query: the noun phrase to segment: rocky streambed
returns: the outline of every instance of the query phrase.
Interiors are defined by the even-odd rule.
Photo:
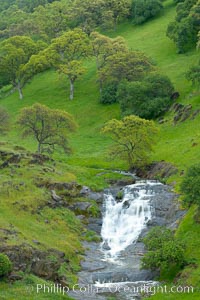
[[[177,199],[177,195],[172,191],[172,187],[165,185],[155,181],[146,181],[138,180],[135,184],[124,187],[113,187],[104,191],[104,199],[94,193],[88,196],[95,198],[97,196],[99,205],[102,213],[102,218],[96,219],[90,218],[88,226],[89,230],[94,230],[98,235],[102,234],[103,243],[87,242],[83,243],[86,250],[84,259],[82,262],[82,269],[79,273],[79,282],[74,289],[68,293],[73,298],[79,300],[84,300],[95,299],[104,300],[109,298],[122,300],[139,299],[141,292],[152,293],[154,285],[158,284],[155,280],[157,274],[149,271],[140,269],[141,259],[145,252],[144,246],[140,239],[154,226],[164,225],[170,228],[175,229],[185,212],[180,210]],[[117,208],[117,213],[109,216],[108,207],[108,195],[110,198],[110,213]],[[130,235],[135,229],[137,226],[137,233],[132,240]],[[103,230],[111,231],[111,235],[103,233]],[[130,245],[126,245],[126,238],[130,239]],[[121,199],[117,199],[120,191]],[[147,211],[147,201],[150,212]],[[107,221],[113,221],[105,226]],[[117,214],[116,220],[112,220]],[[123,237],[123,229],[126,236]],[[138,231],[139,225],[142,230]],[[131,226],[130,230],[126,227]]]

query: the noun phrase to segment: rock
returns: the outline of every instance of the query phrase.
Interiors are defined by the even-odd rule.
[[[62,198],[56,194],[55,190],[51,190],[51,196],[53,200],[57,202],[62,200]]]
[[[85,195],[89,194],[90,190],[89,187],[85,186],[83,186],[80,192],[80,195]]]
[[[1,169],[5,168],[9,166],[9,162],[7,161],[3,162],[0,166],[0,170]]]
[[[175,100],[179,98],[180,96],[179,92],[177,91],[173,93],[170,97],[171,100]]]
[[[58,262],[48,261],[44,259],[41,260],[33,262],[31,266],[31,270],[33,273],[34,274],[40,277],[44,278],[48,280],[54,280],[54,281],[58,279],[58,275],[57,272],[60,266]]]
[[[87,212],[88,208],[91,207],[91,203],[89,202],[77,202],[73,204],[73,210],[77,211],[78,212]]]
[[[192,106],[191,104],[185,105],[179,103],[175,103],[173,107],[174,111],[177,114],[174,117],[174,124],[177,124],[178,121],[183,122],[189,118],[191,116],[192,112]]]
[[[178,169],[170,163],[163,161],[159,161],[161,162],[154,162],[146,167],[145,169],[136,169],[136,173],[139,177],[147,179],[166,178],[167,178],[177,173],[178,171]]]
[[[45,163],[43,162],[52,161],[54,160],[49,157],[49,156],[37,153],[33,153],[35,154],[32,154],[32,159],[28,162],[31,164],[37,164],[42,165]]]
[[[196,117],[197,116],[200,114],[200,109],[198,109],[194,111],[191,117],[191,120],[194,120]]]
[[[35,274],[37,276],[44,278],[48,280],[52,280],[59,281],[60,278],[58,272],[59,269],[63,263],[67,263],[70,261],[65,257],[65,253],[56,249],[49,249],[46,251],[39,250],[35,248],[28,244],[22,244],[15,246],[0,246],[0,252],[6,254],[10,259],[13,265],[13,269],[16,271],[30,272]],[[52,260],[49,258],[51,257],[55,258]]]
[[[52,255],[54,255],[60,258],[64,258],[65,257],[65,253],[56,249],[51,248],[51,249],[48,250],[48,252]],[[66,259],[65,260],[66,262]]]
[[[18,274],[12,273],[8,276],[9,281],[13,281],[12,282],[19,280],[22,280],[23,278],[24,277]]]
[[[32,242],[38,245],[41,244],[38,240],[32,240]]]
[[[101,204],[103,201],[103,193],[97,192],[92,192],[90,191],[88,195],[88,198],[95,201],[99,204]]]
[[[107,241],[105,242],[104,243],[102,246],[103,249],[106,250],[110,250],[111,249],[110,246],[109,246]]]
[[[85,219],[85,216],[83,215],[78,215],[75,217],[81,221]]]

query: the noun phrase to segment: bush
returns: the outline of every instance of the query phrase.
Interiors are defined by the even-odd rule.
[[[9,115],[7,111],[2,107],[0,107],[0,134],[4,134],[5,132],[9,130]]]
[[[161,1],[157,0],[133,0],[132,5],[132,12],[133,22],[136,24],[141,24],[148,20],[149,19],[157,15],[163,8]]]
[[[124,82],[120,85],[118,90],[117,97],[121,107],[122,115],[129,115],[133,114],[146,119],[154,119],[164,114],[169,108],[172,103],[171,96],[174,90],[173,86],[168,77],[158,74],[151,74],[145,78],[142,82]]]
[[[100,103],[105,104],[111,104],[116,102],[117,100],[117,84],[115,83],[109,83],[103,87],[100,100]]]
[[[184,203],[188,205],[197,204],[200,209],[200,206],[200,164],[192,166],[187,170],[187,171],[182,182],[180,187],[181,191],[184,195],[184,200],[183,198]]]
[[[190,81],[191,81],[194,86],[197,85],[195,86],[200,86],[200,62],[199,65],[191,67],[187,73],[186,74],[186,78]]]
[[[11,270],[12,269],[12,265],[7,255],[3,254],[0,253],[0,277],[3,276],[7,275]]]
[[[177,47],[177,52],[179,53],[183,53],[195,46],[197,42],[198,37],[197,39],[198,31],[200,30],[199,19],[199,5],[198,0],[184,0],[183,2],[178,1],[177,7],[176,12],[177,10],[177,14],[175,18],[175,21],[171,22],[170,23],[167,29],[167,33],[166,33],[169,38],[173,40]]]
[[[174,267],[174,265],[181,267],[185,264],[184,251],[184,245],[180,241],[176,239],[171,231],[165,227],[161,227],[157,226],[152,229],[143,240],[144,243],[148,251],[147,252],[142,259],[142,268],[145,269],[158,270],[162,270],[169,269]]]

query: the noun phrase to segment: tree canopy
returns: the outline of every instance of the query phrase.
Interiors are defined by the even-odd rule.
[[[131,13],[132,12],[133,23],[137,24],[141,24],[148,20],[149,19],[157,15],[163,8],[163,6],[160,0],[133,0],[132,3]]]
[[[77,28],[78,29],[71,30],[67,32],[61,36],[53,40],[49,48],[49,52],[51,53],[52,59],[52,65],[57,69],[59,73],[66,75],[69,80],[70,84],[70,100],[73,100],[74,96],[74,83],[80,75],[84,73],[85,69],[83,65],[82,59],[85,58],[91,54],[90,42],[88,36],[82,30]]]
[[[169,24],[167,31],[167,36],[174,41],[177,47],[178,53],[183,53],[195,46],[197,42],[197,37],[198,33],[200,30],[200,25],[199,21],[200,17],[200,0],[186,0],[177,4],[177,10],[176,8],[177,14],[175,20]]]
[[[102,133],[110,136],[113,141],[113,145],[110,150],[110,155],[113,157],[118,157],[128,162],[129,168],[134,168],[143,166],[149,162],[151,153],[153,149],[153,145],[155,141],[156,134],[159,132],[156,126],[153,121],[142,119],[137,116],[132,115],[119,120],[113,119],[107,122],[102,129]]]
[[[35,59],[31,59],[32,55],[35,55],[41,51],[46,45],[42,42],[34,42],[31,38],[24,36],[15,36],[1,42],[0,47],[0,78],[4,78],[9,83],[13,86],[13,88],[18,90],[20,99],[24,98],[22,90],[25,85],[38,71],[34,64]],[[46,66],[49,63],[43,58],[45,57],[40,57],[40,65]]]
[[[66,153],[70,153],[71,149],[68,142],[68,137],[70,133],[76,130],[77,126],[72,116],[68,113],[64,111],[55,109],[51,109],[45,106],[37,103],[30,107],[26,107],[21,110],[18,120],[18,123],[22,131],[22,137],[31,136],[37,141],[38,145],[37,151],[40,153],[46,151],[54,151],[55,146],[59,146],[63,148]]]

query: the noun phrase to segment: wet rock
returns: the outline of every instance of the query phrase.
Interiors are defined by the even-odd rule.
[[[110,246],[109,246],[107,241],[103,243],[105,244],[102,245],[102,249],[107,250],[111,250]]]
[[[90,230],[91,230],[95,232],[100,235],[101,231],[102,223],[102,218],[94,218],[90,217],[88,218],[88,222],[87,229]]]

